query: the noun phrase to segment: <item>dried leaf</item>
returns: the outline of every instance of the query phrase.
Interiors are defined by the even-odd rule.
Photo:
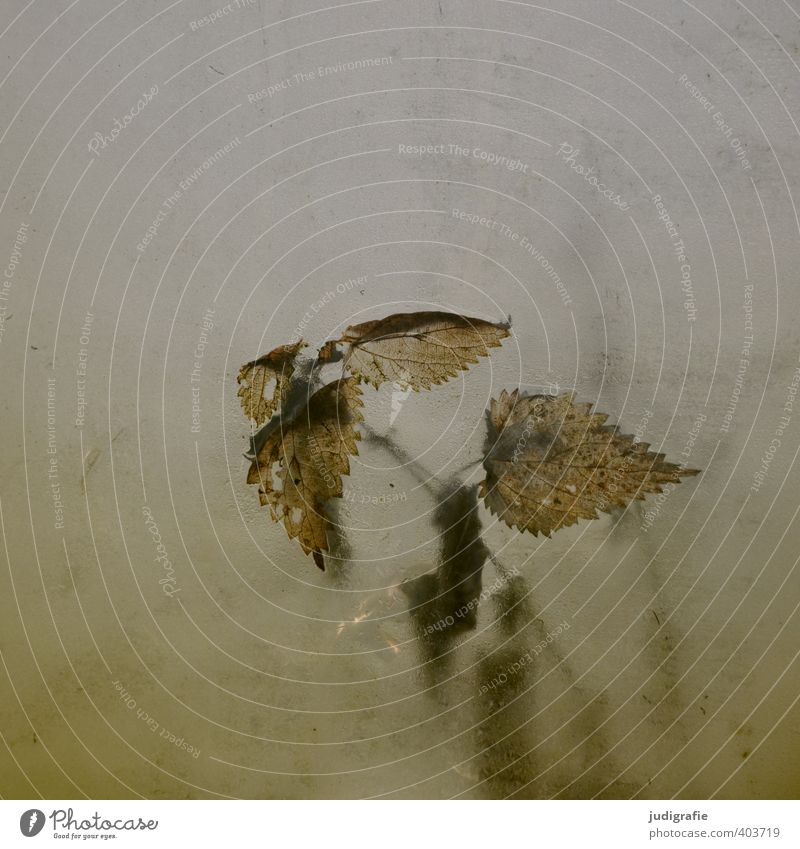
[[[238,392],[243,412],[259,426],[271,417],[287,394],[291,378],[294,372],[296,355],[306,344],[301,340],[294,344],[280,346],[255,360],[247,363],[241,367],[237,380],[240,385]]]
[[[360,388],[354,379],[348,378],[327,384],[314,393],[290,421],[281,420],[271,431],[252,462],[247,479],[249,484],[259,484],[259,496],[262,506],[268,504],[274,521],[282,521],[290,538],[297,538],[306,554],[313,553],[316,564],[324,570],[323,552],[329,549],[327,535],[331,523],[324,504],[330,498],[343,496],[342,476],[350,472],[349,456],[358,454],[357,445],[360,435],[355,426],[364,419],[359,408],[363,406]]]
[[[320,350],[319,359],[324,362],[336,360],[337,344],[347,345],[344,356],[345,366],[354,376],[377,387],[386,382],[394,382],[404,387],[420,390],[445,382],[478,361],[478,357],[490,355],[489,348],[497,347],[510,333],[508,325],[442,312],[417,312],[399,314],[349,327],[339,339],[327,342]]]
[[[695,475],[699,471],[664,461],[664,454],[648,451],[649,445],[604,424],[606,414],[591,413],[591,404],[574,402],[574,394],[526,396],[504,390],[498,400],[492,400],[488,414],[491,447],[484,461],[487,478],[481,485],[481,494],[490,510],[511,526],[549,536],[552,531],[575,524],[580,519],[592,519],[616,506],[624,506],[634,499],[643,499],[647,493],[661,492],[663,484],[680,482],[681,476]]]

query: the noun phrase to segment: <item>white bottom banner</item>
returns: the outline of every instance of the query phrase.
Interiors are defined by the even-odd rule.
[[[798,824],[800,805],[795,801],[722,801],[702,802],[602,801],[454,802],[452,806],[440,801],[106,801],[52,801],[0,801],[0,846],[35,846],[31,841],[100,842],[139,847],[228,846],[318,846],[323,849],[355,849],[380,845],[382,849],[418,844],[426,847],[449,846],[460,840],[473,846],[480,841],[494,845],[505,839],[510,846],[597,847],[690,846],[694,845],[800,847]]]

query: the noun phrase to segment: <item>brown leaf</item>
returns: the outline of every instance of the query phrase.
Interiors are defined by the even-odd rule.
[[[377,387],[386,382],[393,382],[415,390],[426,389],[445,382],[478,361],[479,356],[489,356],[489,348],[500,346],[501,340],[510,335],[508,325],[496,324],[481,319],[440,312],[417,312],[392,315],[382,319],[350,326],[339,339],[326,342],[318,356],[324,363],[336,359],[336,346],[342,344],[347,346],[344,356],[345,366],[355,377]]]
[[[549,536],[552,531],[575,524],[580,519],[596,519],[599,512],[609,512],[614,506],[624,506],[634,499],[643,499],[647,493],[661,492],[663,484],[680,482],[681,476],[696,475],[698,471],[665,461],[663,454],[648,451],[649,445],[604,424],[606,414],[591,413],[591,404],[574,402],[573,392],[556,396],[526,396],[504,390],[498,400],[492,400],[488,414],[491,447],[484,461],[487,478],[481,485],[481,493],[489,509],[510,526]]]
[[[327,531],[331,524],[325,508],[326,499],[343,496],[342,475],[350,473],[349,455],[358,455],[357,445],[360,435],[355,426],[364,419],[359,408],[363,406],[360,387],[353,378],[330,382],[314,393],[290,421],[281,420],[271,431],[252,463],[247,478],[249,484],[259,484],[259,496],[262,506],[268,504],[274,521],[282,521],[290,538],[297,538],[306,554],[312,553],[318,566],[324,570],[323,552],[328,550]]]
[[[257,359],[247,363],[241,367],[237,380],[240,385],[238,392],[243,412],[259,426],[271,417],[287,394],[291,378],[294,372],[294,362],[298,353],[306,344],[301,340],[294,344],[280,346]]]

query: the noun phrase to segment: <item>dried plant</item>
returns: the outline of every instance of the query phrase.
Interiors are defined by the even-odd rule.
[[[241,367],[238,378],[242,410],[260,429],[253,437],[248,483],[258,485],[261,505],[269,505],[273,521],[282,521],[289,537],[296,539],[322,570],[331,522],[325,502],[343,494],[342,476],[350,473],[350,456],[357,455],[363,404],[361,383],[378,387],[387,381],[407,390],[428,390],[458,375],[510,335],[510,325],[441,312],[415,312],[395,315],[349,327],[340,338],[324,343],[312,364],[300,362],[303,340],[276,349]],[[487,437],[483,465],[487,476],[478,489],[488,508],[510,526],[545,535],[658,492],[664,484],[698,472],[669,462],[644,444],[606,424],[607,415],[591,411],[590,403],[576,403],[573,392],[552,396],[503,391],[487,410]],[[471,509],[456,527],[458,540],[469,525],[465,551],[477,551],[484,560],[478,516]],[[319,368],[333,362],[342,362],[342,377],[317,389]],[[459,563],[464,556],[460,549],[443,559]]]

